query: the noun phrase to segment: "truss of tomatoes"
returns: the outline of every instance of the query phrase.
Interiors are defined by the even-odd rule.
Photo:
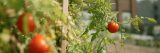
[[[31,53],[48,53],[50,50],[49,46],[46,42],[46,41],[43,36],[43,35],[37,33],[37,34],[34,35],[34,38],[33,36],[28,45],[28,52]],[[20,32],[25,33],[34,32],[36,26],[34,20],[34,19],[31,13],[23,13],[23,14],[19,16],[16,24],[17,27]]]
[[[50,50],[49,46],[46,42],[44,37],[42,36],[44,35],[42,35],[38,33],[34,35],[34,38],[33,36],[28,45],[28,49],[29,53],[48,53]],[[23,14],[19,16],[17,21],[16,25],[19,31],[23,33],[30,32],[34,32],[36,26],[34,20],[34,19],[31,13],[23,13]],[[114,33],[118,31],[119,30],[119,26],[116,22],[112,21],[108,23],[107,28],[109,32]]]

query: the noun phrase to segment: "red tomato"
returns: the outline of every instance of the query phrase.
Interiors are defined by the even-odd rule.
[[[116,22],[112,21],[108,23],[108,31],[112,33],[114,33],[118,31],[119,30],[119,26]]]
[[[44,37],[40,34],[36,34],[32,39],[28,46],[29,53],[48,53],[50,49],[49,50],[49,46],[44,39]]]
[[[20,15],[16,24],[18,29],[23,33],[28,32],[33,32],[35,28],[35,24],[32,14],[28,13],[22,13],[24,14]],[[28,29],[25,29],[25,24],[27,27],[26,28]]]

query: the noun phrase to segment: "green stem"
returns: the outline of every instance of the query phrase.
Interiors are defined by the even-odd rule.
[[[126,50],[125,49],[123,36],[121,35],[123,35],[122,28],[123,27],[120,27],[121,37],[121,45],[123,48],[124,53],[127,53],[125,52]]]
[[[105,38],[101,39],[100,44],[98,46],[97,53],[99,53],[102,47],[101,46],[104,39]]]
[[[116,43],[114,43],[115,49],[116,49],[116,53],[118,53]]]

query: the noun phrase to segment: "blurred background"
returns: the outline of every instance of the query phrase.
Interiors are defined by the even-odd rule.
[[[126,32],[130,34],[130,38],[126,40],[126,46],[125,44],[126,49],[126,53],[160,53],[160,48],[159,50],[160,46],[160,0],[111,0],[113,5],[113,11],[117,11],[119,12],[118,16],[118,20],[122,23],[123,23],[124,28],[126,28]],[[134,29],[130,24],[124,24],[128,22],[129,18],[130,17],[137,16],[135,15],[146,17],[154,18],[157,22],[158,23],[152,24],[154,23],[150,23],[145,19],[142,21],[144,22],[143,25],[140,25],[140,30],[139,32]],[[115,51],[113,52],[114,48],[110,47],[108,47],[113,49],[110,49],[110,52],[112,53],[116,53]],[[123,48],[119,48],[118,51],[121,51],[122,49]]]

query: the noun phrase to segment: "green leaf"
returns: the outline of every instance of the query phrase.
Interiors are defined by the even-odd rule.
[[[139,31],[140,31],[139,26],[140,25],[143,23],[142,19],[140,17],[136,16],[133,18],[131,18],[131,23],[136,30]]]
[[[122,37],[123,39],[127,39],[129,36],[129,34],[125,33],[123,33]]]
[[[8,8],[12,8],[16,10],[17,11],[18,11],[24,7],[24,0],[3,0],[3,2]]]
[[[31,12],[35,12],[35,14],[39,14],[41,15],[37,15],[35,16],[48,18],[53,21],[58,20],[64,21],[62,22],[65,23],[67,22],[67,19],[65,15],[63,14],[62,9],[62,8],[58,2],[54,0],[46,0],[48,1],[42,0],[31,0],[31,1],[32,6],[29,8],[33,11]],[[42,8],[42,6],[43,6],[43,7]]]
[[[86,32],[83,32],[82,36],[83,35],[87,34],[89,30],[88,27],[87,27],[85,31]]]
[[[157,21],[153,18],[147,18],[150,23],[157,23]]]
[[[95,40],[97,38],[99,31],[98,31],[95,33],[90,34],[92,35],[91,42]]]

